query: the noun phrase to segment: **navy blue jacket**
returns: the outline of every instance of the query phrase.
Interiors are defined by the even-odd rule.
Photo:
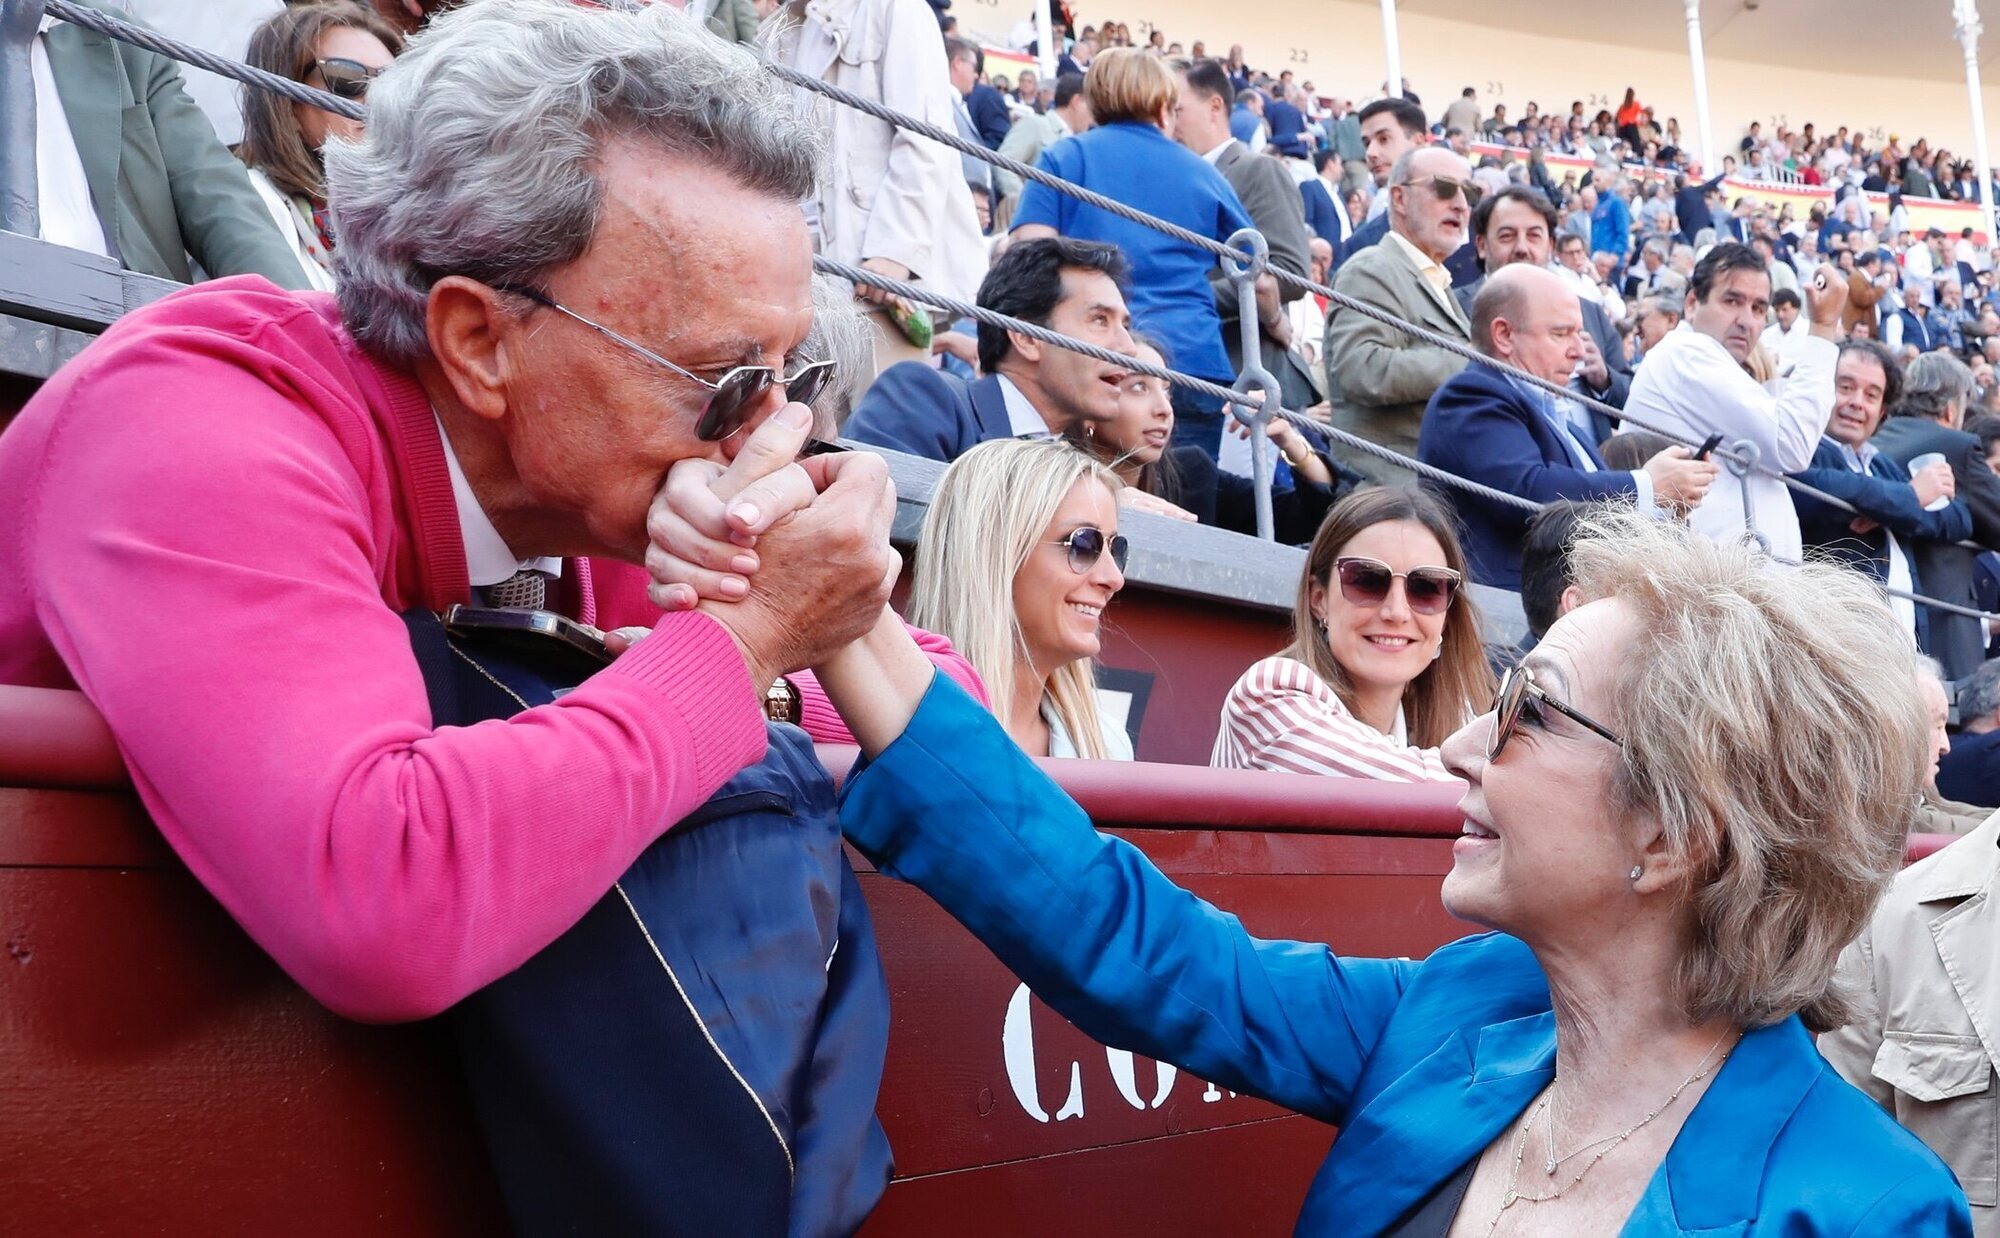
[[[1382,241],[1389,231],[1389,213],[1385,211],[1373,219],[1356,227],[1345,246],[1337,252],[1334,273],[1351,256]],[[1483,277],[1483,270],[1472,242],[1468,241],[1462,247],[1447,258],[1444,264],[1451,275],[1453,287],[1462,287]]]
[[[2000,807],[2000,730],[1983,733],[1962,732],[1951,737],[1950,752],[1940,760],[1936,782],[1940,794],[1948,798],[1985,807]]]
[[[1503,376],[1482,366],[1468,366],[1434,392],[1422,419],[1417,454],[1419,460],[1502,491],[1543,503],[1559,499],[1586,501],[1636,494],[1637,484],[1631,473],[1606,471],[1593,445],[1577,434],[1577,442],[1598,472],[1578,468],[1570,451],[1529,394]],[[1531,513],[1451,488],[1440,495],[1459,513],[1467,562],[1472,580],[1497,587],[1519,589],[1521,540]]]
[[[1012,430],[998,376],[988,376],[970,383],[919,362],[906,360],[883,371],[860,400],[841,432],[845,438],[947,463],[984,440],[1011,437]]]
[[[1304,116],[1297,107],[1286,101],[1274,99],[1266,103],[1265,119],[1270,128],[1270,142],[1281,154],[1302,159],[1307,153]]]
[[[1915,347],[1920,353],[1930,351],[1936,343],[1934,333],[1937,329],[1928,317],[1922,318],[1906,309],[1897,309],[1883,316],[1883,326],[1885,330],[1889,318],[1893,317],[1902,320],[1902,344]]]
[[[1325,184],[1317,175],[1299,184],[1305,222],[1314,235],[1328,242],[1337,256],[1341,250],[1344,230],[1338,213],[1341,208],[1336,204]]]
[[[1928,512],[1918,503],[1906,465],[1882,451],[1870,461],[1868,477],[1851,471],[1836,440],[1823,437],[1810,466],[1792,477],[1849,502],[1880,526],[1860,535],[1850,528],[1855,516],[1804,493],[1792,492],[1805,546],[1819,548],[1886,583],[1888,572],[1887,529],[1903,538],[1916,592],[1924,591],[1913,543],[1919,540],[1956,541],[1971,536],[1971,514],[1963,501],[1956,499],[1937,512]],[[1916,631],[1920,644],[1928,644],[1928,607],[1916,608]]]
[[[977,83],[965,97],[966,106],[982,143],[996,152],[1012,125],[1012,117],[1000,92],[986,83]]]
[[[1597,300],[1579,295],[1578,301],[1586,330],[1597,346],[1606,363],[1608,386],[1602,391],[1592,388],[1582,376],[1573,376],[1567,385],[1571,390],[1621,410],[1627,404],[1634,375],[1634,368],[1617,328]],[[1605,414],[1592,410],[1589,415],[1593,430],[1589,437],[1593,446],[1603,443],[1617,429],[1617,423]],[[1484,282],[1483,278],[1472,283],[1454,287],[1453,292],[1469,323],[1472,317],[1473,303]]]
[[[1257,939],[1233,916],[1178,887],[1129,842],[1094,830],[1091,821],[1009,738],[990,713],[940,675],[899,737],[875,760],[860,763],[843,788],[840,820],[849,840],[885,874],[920,887],[1083,1033],[1342,1129],[1303,1200],[1297,1236],[1378,1236],[1506,1133],[1554,1076],[1555,1033],[1545,974],[1522,941],[1496,932],[1458,940],[1420,960],[1353,957],[1319,942]],[[1797,1015],[1747,1031],[1697,1101],[1619,1232],[1625,1238],[1878,1235],[1972,1238],[1965,1195],[1938,1157],[1823,1060]]]

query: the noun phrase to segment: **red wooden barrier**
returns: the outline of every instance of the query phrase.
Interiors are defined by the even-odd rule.
[[[329,1016],[276,970],[171,856],[132,797],[115,788],[116,751],[79,696],[0,688],[0,1168],[7,1233],[489,1234],[505,1228],[448,1051],[430,1027],[366,1028]],[[1048,1234],[1287,1234],[1331,1129],[1131,1055],[1106,1051],[1029,998],[1008,971],[924,896],[863,868],[896,1014],[879,1107],[897,1157],[898,1177],[864,1232],[872,1236]],[[1318,939],[1355,954],[1420,955],[1466,930],[1436,900],[1457,825],[1452,790],[1177,767],[1057,761],[1049,767],[1101,824],[1130,839],[1183,884],[1240,915],[1254,933]]]

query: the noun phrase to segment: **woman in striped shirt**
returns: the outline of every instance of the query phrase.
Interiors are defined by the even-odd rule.
[[[1460,592],[1465,563],[1450,517],[1437,501],[1417,489],[1372,489],[1351,494],[1333,506],[1310,546],[1294,617],[1294,640],[1281,653],[1251,665],[1225,698],[1212,766],[1245,768],[1406,781],[1451,780],[1435,750],[1447,735],[1491,706],[1495,682],[1483,652],[1476,607]]]

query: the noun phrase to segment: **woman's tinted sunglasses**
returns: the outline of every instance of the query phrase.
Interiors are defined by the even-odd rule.
[[[363,101],[371,83],[387,66],[369,67],[351,59],[341,58],[314,59],[313,64],[318,69],[328,91],[343,99],[354,101]]]
[[[1540,710],[1544,705],[1567,717],[1623,749],[1624,741],[1613,731],[1552,696],[1537,684],[1530,669],[1518,666],[1508,670],[1502,679],[1495,705],[1495,720],[1488,750],[1488,761],[1497,760],[1524,717],[1533,727],[1542,725]]]
[[[1089,574],[1107,549],[1107,538],[1103,531],[1093,526],[1080,526],[1065,537],[1049,544],[1065,547],[1068,553],[1068,566],[1078,575]],[[1108,547],[1114,563],[1122,573],[1125,568],[1129,551],[1129,540],[1120,534],[1108,538]]]
[[[788,378],[770,366],[736,366],[716,381],[709,381],[616,332],[573,311],[539,289],[510,283],[493,283],[491,287],[520,296],[573,319],[643,357],[707,389],[712,393],[696,425],[697,438],[711,442],[725,440],[741,430],[749,411],[759,406],[773,386],[783,386],[790,401],[809,405],[820,395],[837,372],[833,360],[808,361]]]
[[[1429,566],[1413,568],[1407,573],[1396,572],[1386,563],[1368,557],[1349,556],[1335,559],[1335,572],[1343,599],[1356,606],[1377,607],[1385,602],[1396,578],[1403,578],[1405,595],[1412,612],[1429,615],[1442,614],[1451,606],[1461,582],[1460,572],[1444,567]]]

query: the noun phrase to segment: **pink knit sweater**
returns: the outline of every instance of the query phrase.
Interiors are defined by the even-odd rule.
[[[129,314],[35,394],[0,446],[0,682],[80,688],[107,717],[144,804],[188,867],[291,975],[329,1007],[353,1018],[386,1021],[430,1016],[516,967],[570,927],[657,836],[764,751],[762,712],[729,634],[705,615],[660,616],[625,565],[574,563],[555,604],[588,623],[652,623],[655,633],[558,703],[471,727],[436,729],[398,610],[470,599],[443,447],[424,393],[408,376],[370,360],[341,329],[331,297],[285,293],[252,276],[209,283]],[[962,680],[971,672],[949,653],[937,659]]]

